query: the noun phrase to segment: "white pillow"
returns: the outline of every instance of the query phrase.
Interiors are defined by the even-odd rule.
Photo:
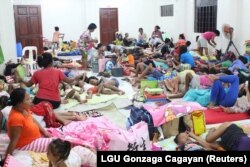
[[[33,113],[32,115],[35,120],[36,118],[36,120],[41,126],[41,127],[45,128],[46,126],[46,124],[44,120],[44,116],[40,116]]]
[[[46,127],[45,120],[44,122],[44,117],[43,116],[39,116],[35,114],[32,114],[33,118],[35,118],[40,125],[44,128]],[[8,119],[10,112],[12,108],[12,106],[6,106],[6,107],[1,110],[1,111],[3,115],[6,120],[7,122],[8,120]]]
[[[7,122],[11,109],[12,109],[12,106],[7,106],[1,110],[3,115]]]

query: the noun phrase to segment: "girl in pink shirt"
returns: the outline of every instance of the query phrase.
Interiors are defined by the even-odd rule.
[[[209,57],[207,58],[210,59],[209,55],[208,54],[208,44],[212,46],[213,47],[217,46],[216,45],[215,41],[214,40],[216,36],[220,36],[220,31],[216,30],[212,32],[209,32],[211,31],[205,32],[199,36],[197,43],[198,47],[198,50],[201,56],[203,55],[203,49],[205,49],[205,55]]]

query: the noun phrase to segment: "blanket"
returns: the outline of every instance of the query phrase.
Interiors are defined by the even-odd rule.
[[[50,128],[49,130],[54,137],[58,137],[69,141],[74,144],[79,145],[85,145],[89,147],[94,148],[98,150],[128,150],[132,149],[141,150],[149,150],[149,136],[146,130],[148,128],[146,123],[142,122],[131,127],[133,130],[129,131],[122,129],[118,126],[114,124],[108,119],[106,117],[102,116],[103,117],[89,118],[85,121],[73,122],[61,128]]]
[[[210,101],[211,90],[209,89],[190,89],[185,95],[183,98],[184,101],[191,101],[196,102],[205,107],[208,106],[208,105]]]
[[[202,107],[199,103],[195,102],[189,102],[181,100],[175,100],[167,104],[167,106],[165,114],[166,122],[172,121],[173,119],[178,118],[193,112],[194,111],[200,110],[204,110],[207,108]]]
[[[206,124],[211,124],[227,122],[235,121],[239,120],[250,119],[250,115],[247,112],[243,113],[233,113],[235,114],[226,113],[222,110],[224,109],[217,107],[219,108],[210,109],[206,110],[205,113]]]
[[[175,100],[165,105],[160,106],[154,105],[150,104],[152,105],[144,104],[143,106],[151,115],[153,120],[154,126],[157,127],[167,122],[169,122],[175,119],[176,118],[178,118],[193,112],[193,111],[200,110],[204,110],[206,109],[199,104],[195,102],[188,102],[181,100]]]
[[[72,122],[64,127],[55,129],[56,128],[49,128],[48,130],[53,136],[54,137],[60,138],[64,140],[67,140],[76,145],[83,145],[103,151],[108,150],[108,147],[109,137],[95,125],[91,123],[89,123],[89,124],[84,121],[79,121],[77,122]]]

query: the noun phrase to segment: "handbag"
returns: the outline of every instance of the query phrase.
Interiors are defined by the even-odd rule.
[[[205,119],[204,112],[201,110],[196,110],[198,111],[194,111],[191,116],[192,117],[193,125],[194,134],[196,135],[200,135],[204,133],[205,131],[206,133],[206,128]]]

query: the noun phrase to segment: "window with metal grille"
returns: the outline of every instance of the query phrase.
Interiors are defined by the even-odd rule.
[[[174,13],[173,9],[174,11],[174,5],[163,5],[165,6],[161,6],[161,17],[172,16],[173,16],[173,11]]]
[[[195,29],[194,31],[199,33],[203,33],[203,32],[215,30],[217,26],[217,0],[195,0],[195,25]]]

